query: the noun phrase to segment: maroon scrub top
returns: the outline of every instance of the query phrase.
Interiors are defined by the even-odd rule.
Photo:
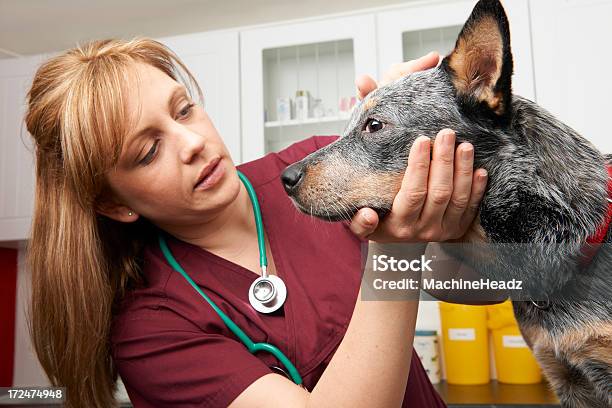
[[[174,256],[188,274],[227,315],[256,342],[268,342],[280,348],[296,366],[308,390],[312,390],[328,364],[345,333],[357,299],[362,271],[360,247],[361,242],[349,229],[346,223],[328,223],[303,214],[294,207],[284,190],[279,177],[283,169],[314,151],[334,141],[337,137],[311,137],[277,153],[269,154],[258,160],[238,166],[251,182],[257,194],[261,208],[264,227],[269,241],[277,273],[285,281],[288,291],[287,301],[281,310],[272,316],[255,312],[248,302],[248,290],[257,274],[201,248],[169,236],[167,242]],[[233,335],[214,311],[183,277],[169,266],[157,244],[145,248],[143,270],[148,285],[129,292],[113,321],[111,336],[113,358],[134,407],[225,407],[254,381],[271,372],[270,366],[283,366],[269,353],[250,354],[242,343]],[[432,386],[417,356],[413,349],[410,373],[403,406],[430,408],[446,406]]]

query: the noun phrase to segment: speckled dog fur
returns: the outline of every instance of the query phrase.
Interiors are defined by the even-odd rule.
[[[488,170],[489,181],[471,237],[490,243],[537,243],[529,267],[512,265],[501,253],[496,260],[502,266],[487,276],[508,278],[517,277],[534,283],[530,289],[552,300],[544,310],[527,301],[513,301],[515,314],[525,338],[564,407],[581,408],[612,407],[612,253],[605,244],[591,262],[590,271],[596,271],[587,282],[577,275],[576,263],[582,246],[603,222],[607,208],[607,186],[606,157],[584,138],[531,101],[511,94],[512,59],[508,21],[498,0],[481,0],[464,26],[453,52],[436,68],[409,75],[371,93],[357,106],[341,139],[289,167],[286,172],[301,172],[300,182],[288,192],[299,210],[330,221],[348,220],[362,207],[374,208],[382,217],[389,211],[404,174],[410,147],[417,137],[435,135],[442,127],[455,130],[458,143],[469,140],[475,147],[475,166]],[[553,298],[555,292],[569,286],[576,291],[588,291],[589,297],[574,301]],[[612,235],[609,230],[605,242],[612,243]]]

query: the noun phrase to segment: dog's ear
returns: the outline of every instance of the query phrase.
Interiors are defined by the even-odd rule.
[[[486,111],[496,117],[508,119],[510,112],[511,92],[511,79],[513,68],[510,40],[509,26],[505,12],[499,0],[480,0],[475,7],[460,33],[455,45],[455,49],[442,61],[442,68],[449,74],[456,91],[459,103],[470,110]]]

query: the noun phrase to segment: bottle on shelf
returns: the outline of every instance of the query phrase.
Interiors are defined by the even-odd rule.
[[[413,346],[418,355],[429,378],[432,384],[436,384],[440,382],[441,372],[438,345],[438,340],[437,331],[433,330],[416,330],[415,332]]]
[[[352,96],[350,99],[349,106],[349,111],[351,115],[356,105],[357,101],[357,100],[356,96]]]
[[[310,114],[310,96],[308,91],[300,90],[296,91],[295,104],[295,110],[296,116],[295,114],[297,120],[304,120],[308,119],[311,115]]]
[[[346,96],[342,96],[344,97],[340,97],[339,101],[338,110],[338,116],[341,118],[347,118],[350,116],[351,110],[351,98]]]
[[[316,98],[313,103],[312,112],[314,118],[321,118],[325,116],[325,109],[323,105],[322,100],[321,98]]]
[[[277,113],[277,120],[281,122],[288,121],[292,119],[292,103],[291,98],[287,97],[277,97],[276,103]]]

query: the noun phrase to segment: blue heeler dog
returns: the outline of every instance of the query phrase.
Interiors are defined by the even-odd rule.
[[[475,166],[488,170],[489,181],[479,214],[468,235],[471,242],[490,244],[487,269],[477,268],[485,276],[521,278],[542,302],[513,299],[514,311],[523,335],[564,407],[612,407],[612,252],[608,248],[612,242],[612,229],[608,229],[609,212],[608,170],[612,157],[605,157],[586,140],[531,101],[512,94],[511,81],[513,66],[507,17],[499,0],[480,0],[457,38],[455,48],[437,68],[409,75],[371,93],[356,108],[342,138],[287,168],[281,177],[289,195],[300,210],[329,221],[349,220],[361,207],[373,207],[382,217],[388,212],[399,189],[407,163],[409,147],[418,136],[433,136],[442,128],[455,129],[458,142],[469,141],[475,146]],[[507,243],[525,245],[530,261],[517,266],[498,245]],[[586,280],[576,267],[584,261],[584,249],[587,242],[606,243],[588,259],[588,269],[598,271]],[[569,300],[556,295],[561,290],[582,294],[582,298]]]

